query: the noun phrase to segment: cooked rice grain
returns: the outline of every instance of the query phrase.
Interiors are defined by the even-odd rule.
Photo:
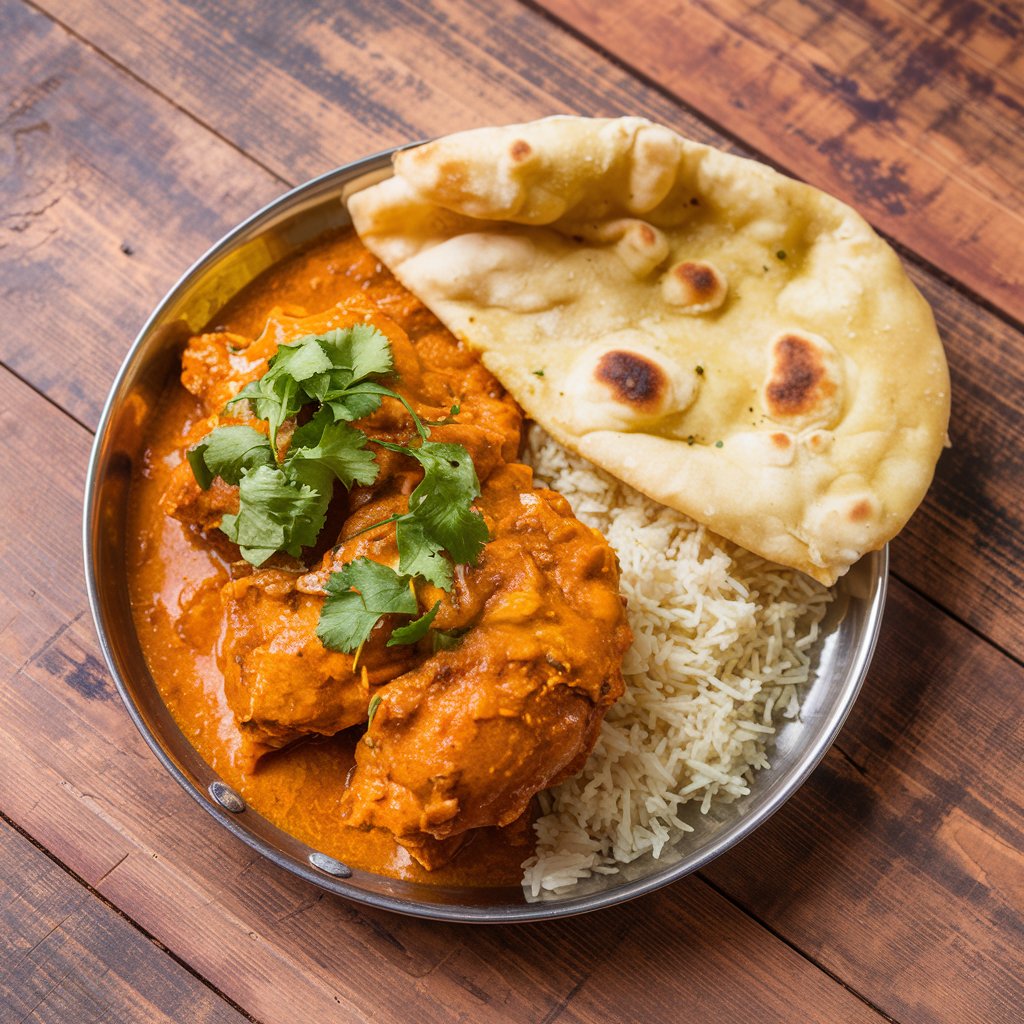
[[[529,899],[564,893],[593,874],[610,874],[649,851],[656,857],[691,826],[684,818],[693,804],[702,812],[747,794],[754,771],[769,766],[767,751],[779,720],[798,716],[801,687],[808,682],[811,650],[832,594],[799,571],[780,567],[719,538],[680,513],[660,505],[564,449],[537,427],[531,428],[525,460],[534,466],[537,479],[567,497],[581,520],[601,530],[619,556],[622,589],[635,639],[624,660],[625,696],[608,712],[597,744],[582,773],[540,796],[541,815],[536,823],[537,851],[524,865],[523,886]]]

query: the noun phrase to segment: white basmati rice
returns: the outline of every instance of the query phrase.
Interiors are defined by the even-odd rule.
[[[531,428],[525,460],[535,467],[536,479],[565,495],[582,521],[601,530],[620,558],[621,586],[635,640],[624,659],[625,695],[608,713],[596,746],[582,773],[540,796],[536,852],[524,865],[523,886],[529,899],[562,894],[593,874],[610,874],[649,851],[655,857],[691,827],[683,818],[685,804],[697,805],[701,813],[748,793],[753,771],[769,766],[767,751],[778,721],[799,715],[800,689],[808,680],[812,647],[832,593],[798,571],[780,567],[720,539],[684,515],[660,505],[564,449],[537,427]]]

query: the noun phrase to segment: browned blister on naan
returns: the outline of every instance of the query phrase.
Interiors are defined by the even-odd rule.
[[[752,551],[831,583],[865,552],[879,548],[898,532],[923,498],[946,436],[949,411],[949,373],[932,314],[889,247],[849,206],[763,166],[696,143],[640,118],[598,119],[555,117],[528,124],[464,132],[397,154],[394,177],[349,198],[350,211],[361,238],[454,332],[474,347],[527,412],[560,441],[653,498],[683,511]]]

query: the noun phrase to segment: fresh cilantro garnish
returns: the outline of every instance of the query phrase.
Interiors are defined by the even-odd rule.
[[[199,486],[207,490],[216,476],[239,488],[239,512],[222,518],[220,529],[240,547],[243,557],[258,567],[277,551],[300,557],[303,548],[314,546],[323,527],[336,479],[346,487],[374,482],[379,471],[368,441],[412,458],[421,465],[425,476],[409,497],[408,511],[366,528],[395,523],[399,571],[361,557],[331,574],[317,632],[326,647],[351,653],[364,642],[381,616],[388,614],[416,615],[419,610],[411,581],[418,576],[447,591],[453,584],[452,562],[474,564],[489,536],[484,519],[472,506],[481,489],[469,452],[461,445],[430,441],[430,427],[454,422],[461,408],[455,403],[444,420],[423,422],[407,399],[377,381],[394,370],[389,340],[369,324],[304,337],[278,349],[262,378],[247,385],[229,404],[248,400],[255,416],[267,423],[267,434],[248,426],[218,427],[188,451],[187,457]],[[350,423],[375,411],[385,396],[401,401],[412,418],[419,442],[415,447],[371,439]],[[414,643],[426,635],[441,605],[438,600],[429,611],[394,630],[388,644]],[[281,426],[308,405],[316,405],[314,416],[293,431],[283,459],[276,443]]]
[[[369,484],[375,480],[378,470],[372,452],[366,449],[367,437],[363,432],[344,422],[334,422],[330,410],[322,408],[313,418],[294,432],[284,463],[285,470],[291,469],[298,478],[312,482],[311,476],[325,470],[349,489],[355,484]]]
[[[254,565],[259,566],[277,551],[284,551],[298,558],[302,548],[315,544],[320,530],[323,526],[330,495],[325,491],[298,481],[281,468],[262,465],[242,475],[239,484],[239,513],[223,515],[220,528],[233,541],[239,545],[243,557]]]
[[[260,565],[279,550],[298,557],[303,547],[314,545],[325,520],[336,477],[349,489],[354,483],[369,484],[375,479],[378,469],[371,452],[365,448],[367,437],[360,431],[319,414],[294,433],[286,458],[279,465],[268,438],[249,426],[218,427],[186,454],[196,480],[206,490],[215,476],[239,487],[239,513],[224,515],[219,528],[240,547],[242,556],[253,565]]]
[[[474,564],[488,537],[487,527],[480,513],[471,508],[472,503],[480,494],[480,485],[471,459],[463,446],[425,441],[418,448],[412,448],[379,441],[382,446],[413,458],[424,468],[424,478],[409,497],[409,512],[395,518],[401,572],[424,576],[440,588],[449,589],[451,585],[451,567],[440,555],[445,550],[455,562]]]
[[[222,517],[221,530],[240,546],[243,557],[258,566],[278,550],[299,557],[302,547],[314,545],[325,520],[335,478],[346,487],[372,483],[379,471],[364,434],[346,422],[370,414],[379,407],[382,395],[392,393],[371,378],[392,372],[393,364],[388,338],[375,328],[364,324],[316,335],[308,335],[278,349],[263,377],[247,385],[229,404],[248,400],[255,416],[268,423],[268,435],[247,426],[218,427],[186,453],[195,478],[201,487],[207,490],[216,476],[239,488],[239,513]],[[312,419],[295,430],[283,461],[277,458],[277,436],[281,425],[308,404],[320,406]]]
[[[325,645],[341,651],[353,651],[362,640],[352,645],[353,638],[362,634],[364,640],[380,615],[391,613],[413,614],[417,609],[410,587],[401,596],[398,591],[414,577],[422,577],[443,590],[451,589],[454,571],[447,555],[456,562],[474,564],[489,536],[483,517],[470,506],[480,494],[480,485],[471,459],[463,446],[425,440],[416,448],[379,441],[373,443],[416,459],[424,469],[424,477],[409,497],[409,511],[364,528],[370,530],[394,522],[399,556],[399,572],[386,568],[386,576],[379,567],[369,582],[369,593],[360,582],[352,582],[348,571],[361,560],[346,564],[329,578],[328,590],[331,595],[339,593],[345,604],[340,633],[337,616],[343,613],[332,597],[328,597],[320,621],[323,628],[325,615],[333,625],[326,635],[317,631]],[[438,610],[439,602],[429,611],[408,625],[395,629],[388,644],[416,642],[425,635]],[[391,590],[391,603],[382,608],[374,583],[385,578]],[[362,607],[357,607],[349,595],[353,586],[362,591]],[[421,436],[426,433],[417,415],[411,412]]]
[[[394,369],[388,338],[371,325],[363,324],[318,335],[307,335],[290,344],[279,346],[276,354],[270,361],[268,370],[259,380],[249,383],[229,404],[248,400],[257,418],[269,422],[271,444],[276,447],[277,432],[284,421],[296,415],[303,406],[315,401],[331,409],[337,421],[350,421],[369,415],[379,407],[382,390],[369,384],[373,378],[389,374]]]
[[[204,490],[209,488],[215,476],[219,476],[229,484],[238,484],[243,473],[260,465],[273,466],[276,461],[267,436],[247,426],[229,426],[215,429],[187,453],[187,458],[197,481]]]
[[[430,610],[415,620],[403,626],[394,629],[388,642],[388,646],[400,644],[410,644],[415,643],[427,634],[429,628],[437,614],[440,607],[440,601],[436,601]]]
[[[417,615],[418,605],[411,584],[412,576],[398,573],[388,566],[361,556],[330,575],[326,586],[327,594],[316,632],[326,648],[351,653],[364,644],[378,620],[385,614]],[[415,642],[425,635],[439,608],[439,600],[429,611],[406,625],[393,630],[388,646]]]

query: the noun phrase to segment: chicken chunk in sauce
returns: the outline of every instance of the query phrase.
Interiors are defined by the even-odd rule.
[[[565,500],[550,490],[533,489],[530,469],[513,463],[492,477],[479,502],[493,534],[477,566],[460,572],[453,593],[443,602],[435,623],[439,629],[465,633],[454,649],[437,652],[413,670],[374,690],[381,699],[356,754],[356,768],[342,804],[345,820],[358,827],[387,829],[427,868],[445,861],[471,830],[490,825],[509,825],[525,813],[533,795],[580,770],[595,742],[604,712],[622,694],[621,658],[632,637],[622,615],[614,556],[601,535],[577,521]]]

